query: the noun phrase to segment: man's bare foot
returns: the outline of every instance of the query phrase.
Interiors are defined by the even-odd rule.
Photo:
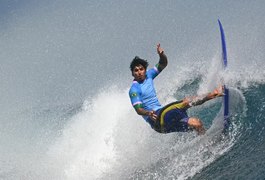
[[[225,96],[224,95],[224,87],[225,86],[221,85],[220,86],[215,89],[214,89],[213,93],[215,97]]]

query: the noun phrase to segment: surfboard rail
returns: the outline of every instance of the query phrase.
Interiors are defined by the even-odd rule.
[[[224,82],[224,94],[223,98],[224,116],[224,131],[226,131],[229,127],[230,123],[229,116],[229,91]],[[218,18],[218,22],[221,36],[222,54],[222,59],[223,67],[224,71],[227,67],[228,63],[227,58],[227,54],[226,45],[225,36],[224,32],[223,27],[220,20]]]

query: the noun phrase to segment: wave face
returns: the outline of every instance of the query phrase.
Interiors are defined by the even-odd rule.
[[[263,24],[265,1],[257,0],[250,3],[225,1],[220,2],[174,1],[161,2],[156,0],[138,1],[122,1],[115,0],[107,2],[99,1],[91,2],[80,0],[55,0],[39,1],[23,0],[0,2],[0,71],[1,92],[0,133],[0,179],[7,179],[263,179],[265,175],[264,151],[265,107],[265,75],[264,52],[265,42],[264,35],[265,24]],[[188,114],[201,118],[208,130],[206,135],[198,137],[195,132],[185,133],[173,133],[162,135],[155,132],[135,112],[129,103],[128,90],[132,81],[129,65],[132,59],[137,55],[148,60],[152,67],[159,61],[155,49],[158,42],[164,48],[169,60],[169,65],[155,80],[158,97],[163,105],[190,95],[206,93],[218,85],[220,77],[224,79],[230,89],[231,125],[228,135],[222,135],[222,102],[220,98],[190,109]],[[229,66],[226,72],[220,72],[221,44],[217,18],[222,21],[226,36]]]

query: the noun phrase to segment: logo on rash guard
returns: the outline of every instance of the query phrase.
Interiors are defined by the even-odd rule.
[[[132,92],[131,97],[136,97],[137,95],[137,93],[133,93]]]

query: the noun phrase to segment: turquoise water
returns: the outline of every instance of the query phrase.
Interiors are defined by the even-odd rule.
[[[265,68],[264,59],[264,11],[265,5],[264,1],[210,1],[171,1],[163,2],[154,0],[138,1],[84,1],[56,0],[38,1],[24,0],[0,2],[0,80],[1,84],[0,140],[0,179],[265,179],[264,164],[264,99]],[[154,80],[158,96],[162,104],[181,99],[186,96],[205,93],[213,89],[222,77],[231,90],[231,127],[228,135],[224,136],[221,132],[222,126],[222,98],[208,102],[201,106],[190,109],[188,114],[201,118],[208,130],[206,135],[198,137],[195,132],[185,133],[174,133],[163,135],[156,133],[135,113],[130,104],[128,92],[132,79],[128,63],[137,55],[148,60],[152,67],[158,62],[155,46],[159,41],[169,59],[169,66]],[[221,46],[219,29],[217,19],[221,19],[226,35],[229,66],[226,72],[220,72]]]
[[[264,84],[257,84],[254,86],[250,87],[244,91],[244,95],[246,99],[248,109],[245,117],[239,120],[242,122],[241,137],[236,140],[236,142],[229,152],[228,152],[223,156],[218,159],[212,164],[204,169],[201,173],[195,176],[194,179],[259,179],[264,179],[265,175],[264,169],[264,165],[265,167],[263,153],[265,147],[264,144],[264,105]]]

